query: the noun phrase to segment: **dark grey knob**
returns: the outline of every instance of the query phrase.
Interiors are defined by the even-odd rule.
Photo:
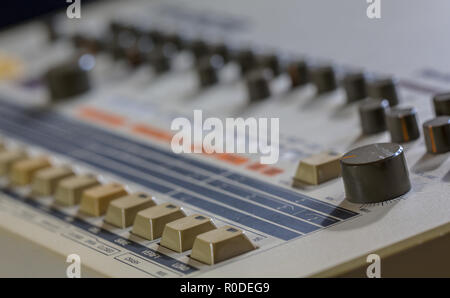
[[[450,151],[450,116],[441,116],[425,122],[423,125],[423,130],[426,146],[428,152],[434,154],[444,153]]]
[[[220,56],[223,60],[224,63],[228,63],[230,60],[230,53],[229,49],[225,44],[221,43],[216,43],[218,44],[214,44],[210,45],[209,51],[211,55],[216,55]]]
[[[389,105],[388,100],[368,99],[360,103],[359,110],[360,121],[361,125],[363,134],[368,135],[378,133],[386,130],[385,112]]]
[[[408,192],[411,187],[408,170],[402,146],[392,143],[378,143],[357,148],[345,154],[341,160],[341,167],[346,197],[350,202],[366,204],[367,203],[377,203],[393,199]]]
[[[443,116],[445,115],[450,116],[450,92],[448,93],[444,93],[435,95],[433,99],[433,102],[436,116]]]
[[[399,102],[396,84],[397,85],[396,79],[388,78],[383,79],[379,79],[371,81],[368,85],[368,95],[373,98],[384,99],[388,100],[390,106],[396,106]]]
[[[345,76],[342,82],[344,90],[345,90],[347,97],[347,102],[350,103],[360,100],[361,100],[367,97],[366,80],[365,75],[362,73],[350,73]]]
[[[337,84],[334,70],[332,66],[331,66],[325,65],[327,66],[321,66],[313,68],[310,73],[312,83],[316,86],[318,95],[319,94],[321,94],[333,91],[337,88]]]
[[[81,68],[77,60],[57,65],[48,70],[44,77],[47,86],[52,100],[55,101],[79,95],[86,92],[90,89],[90,83],[88,73],[87,71]]]
[[[198,64],[197,68],[197,72],[199,80],[200,87],[209,87],[217,83],[218,81],[217,70],[215,66],[213,64],[211,60],[211,57],[203,57]]]
[[[198,61],[204,56],[208,54],[209,48],[208,50],[208,45],[203,40],[197,39],[195,40],[194,40],[190,43],[189,48],[197,61]]]
[[[269,81],[265,74],[262,70],[254,70],[247,75],[246,80],[249,98],[250,102],[255,102],[260,101],[269,97],[270,97]]]
[[[180,50],[183,48],[184,44],[183,40],[178,34],[171,32],[173,33],[166,33],[164,36],[164,43],[173,46],[176,50]]]
[[[296,61],[289,64],[287,71],[291,80],[292,86],[293,88],[307,84],[310,80],[308,66],[306,62],[301,60],[300,61]]]
[[[280,68],[279,61],[277,56],[273,54],[266,54],[268,55],[263,55],[259,57],[259,65],[261,68],[265,68],[270,70],[274,76],[278,76],[280,73]]]
[[[407,107],[405,108],[395,108],[391,109],[386,112],[386,121],[387,127],[390,133],[392,142],[400,143],[412,141],[418,139],[420,136],[416,114],[418,114],[414,108]]]
[[[171,69],[170,68],[170,55],[171,54],[166,51],[164,46],[158,46],[153,49],[148,55],[147,59],[149,63],[157,74],[161,74],[166,72]]]
[[[255,67],[256,67],[257,63],[256,58],[254,54],[251,50],[247,49],[245,49],[236,53],[235,58],[236,62],[238,63],[241,69],[241,73],[244,74],[248,73],[249,71]]]

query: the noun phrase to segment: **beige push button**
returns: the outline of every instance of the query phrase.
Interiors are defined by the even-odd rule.
[[[72,170],[68,167],[63,166],[61,167],[55,167],[47,168],[37,171],[33,179],[32,185],[32,189],[34,193],[41,195],[50,195],[54,193],[57,185],[59,181],[70,176],[74,176]]]
[[[5,151],[1,151],[0,154],[0,175],[7,175],[13,163],[18,162],[16,161],[22,160],[26,158],[26,154],[23,151],[19,150],[9,150]]]
[[[18,185],[26,185],[30,183],[35,173],[40,170],[52,166],[46,157],[36,157],[31,159],[20,160],[16,162],[11,166],[10,177],[12,183]]]
[[[190,216],[168,223],[165,227],[160,244],[168,248],[178,252],[183,252],[191,249],[194,241],[197,235],[207,232],[216,228],[212,220],[208,217],[196,214]]]
[[[100,216],[105,214],[108,206],[111,201],[124,196],[128,194],[122,185],[115,183],[110,183],[112,184],[101,185],[93,187],[88,189],[83,192],[81,200],[80,211],[93,216]]]
[[[340,176],[341,169],[340,168],[340,159],[342,155],[332,152],[326,152],[315,155],[309,157],[301,161],[300,161],[294,180],[310,184],[317,185]]]
[[[241,230],[230,226],[224,226],[217,229],[198,235],[195,239],[190,257],[203,263],[211,265],[218,263],[250,251],[254,250],[256,247]]]
[[[56,202],[60,203],[60,204],[69,206],[78,205],[80,202],[83,191],[89,188],[99,185],[99,183],[96,178],[92,175],[84,175],[78,176],[65,178],[60,181],[56,189],[55,198]]]
[[[131,226],[133,223],[137,213],[142,210],[149,208],[156,205],[151,196],[145,193],[140,192],[123,197],[115,200],[110,203],[106,214],[105,221],[111,224],[120,228],[125,228]]]
[[[132,233],[149,240],[160,238],[167,223],[177,220],[186,216],[183,210],[179,207],[173,204],[169,203],[158,205],[141,211],[137,213],[133,226]]]

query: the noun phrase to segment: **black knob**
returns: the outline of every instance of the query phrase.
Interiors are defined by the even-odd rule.
[[[149,63],[157,74],[161,74],[170,70],[171,65],[170,60],[170,53],[167,53],[168,49],[163,46],[157,46],[148,54],[148,58],[147,58]]]
[[[388,100],[390,106],[396,106],[399,102],[396,84],[397,85],[396,79],[388,78],[383,79],[379,79],[373,80],[368,84],[368,95],[373,98],[384,99]]]
[[[229,49],[225,44],[221,43],[216,43],[218,44],[214,44],[210,45],[209,51],[211,55],[216,55],[220,56],[223,60],[224,63],[228,63],[230,60],[230,53]]]
[[[391,143],[378,143],[357,148],[345,154],[341,160],[341,167],[346,197],[350,202],[366,204],[367,203],[377,203],[393,199],[406,193],[411,189],[408,170],[405,159],[403,147],[397,144]]]
[[[345,90],[347,98],[347,102],[350,103],[360,100],[361,100],[367,97],[366,80],[365,75],[362,73],[350,73],[345,76],[342,82],[344,90]]]
[[[444,93],[435,95],[433,99],[433,102],[436,116],[443,116],[445,115],[450,116],[450,92],[448,93]]]
[[[266,54],[268,55],[263,55],[259,57],[259,66],[264,69],[269,69],[272,73],[274,76],[278,76],[280,73],[280,68],[279,61],[277,56],[273,54]]]
[[[309,72],[307,63],[304,61],[296,61],[291,63],[290,63],[287,69],[291,82],[293,88],[296,87],[304,85],[308,83],[310,79],[309,76]]]
[[[249,98],[250,102],[257,102],[270,97],[269,81],[264,71],[260,70],[254,70],[248,74],[246,78]]]
[[[236,54],[235,59],[236,61],[239,65],[241,69],[241,73],[244,74],[248,73],[251,69],[255,68],[257,64],[256,58],[254,54],[251,50],[245,49],[247,50],[242,50],[237,53]]]
[[[209,87],[217,83],[218,82],[217,69],[213,63],[213,61],[211,61],[212,57],[203,57],[198,64],[197,69],[198,76],[199,78],[199,82],[201,87]]]
[[[44,78],[46,83],[52,100],[55,101],[75,96],[87,92],[90,88],[90,83],[88,73],[87,71],[81,68],[79,62],[76,60],[54,66],[45,73]]]
[[[183,40],[178,34],[171,32],[173,33],[166,33],[164,36],[164,43],[165,43],[174,47],[174,49],[179,50],[180,50],[183,48],[184,44]]]
[[[196,60],[197,61],[201,60],[199,59],[201,58],[209,53],[208,45],[203,40],[197,39],[190,42],[189,48]]]
[[[104,41],[100,39],[94,37],[90,37],[84,36],[80,34],[76,34],[72,36],[72,40],[74,47],[81,50],[85,52],[90,52],[88,53],[96,54],[103,50],[104,50],[105,46]]]
[[[310,73],[311,75],[311,79],[312,83],[316,86],[318,95],[319,94],[321,94],[333,91],[337,88],[337,84],[335,74],[334,68],[332,66],[324,65],[326,66],[321,66],[313,68]]]
[[[444,153],[450,151],[450,116],[441,116],[425,122],[423,125],[423,130],[426,146],[428,152],[434,154]]]
[[[115,22],[110,25],[111,34],[110,49],[112,52],[114,59],[126,59],[131,63],[129,64],[133,64],[138,60],[137,55],[137,46],[138,38],[140,34],[139,30],[131,26]]]
[[[420,136],[417,119],[417,113],[415,109],[410,107],[404,108],[392,108],[386,112],[386,121],[387,127],[390,133],[392,142],[400,143],[412,141],[418,139]]]
[[[389,105],[388,100],[368,99],[360,103],[359,110],[360,121],[361,125],[363,134],[368,135],[378,133],[386,130],[385,116],[385,112]]]

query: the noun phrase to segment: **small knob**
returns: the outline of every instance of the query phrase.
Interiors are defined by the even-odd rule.
[[[412,141],[418,139],[420,136],[420,134],[417,122],[416,109],[408,107],[406,108],[395,108],[391,109],[386,112],[386,121],[387,127],[390,133],[392,142],[400,143]]]
[[[363,134],[368,135],[378,133],[386,130],[385,116],[385,112],[389,104],[387,100],[367,99],[359,105],[359,109],[360,121],[361,125]]]
[[[250,102],[255,102],[260,101],[269,97],[270,97],[270,91],[268,79],[265,74],[262,70],[255,70],[248,74],[246,79],[247,83],[248,93]]]
[[[391,78],[387,78],[385,79],[381,79],[375,80],[369,83],[368,90],[368,95],[373,98],[382,99],[387,99],[390,106],[396,106],[399,102],[397,90],[396,86],[397,82]]]
[[[309,72],[307,64],[305,61],[299,60],[301,61],[296,61],[289,64],[288,69],[288,73],[291,80],[291,83],[293,88],[307,84],[309,81]]]
[[[345,76],[342,83],[347,96],[347,103],[351,103],[356,101],[361,100],[367,97],[366,80],[365,75],[362,73],[350,73]]]
[[[444,93],[435,95],[433,99],[433,102],[436,116],[443,116],[445,115],[450,116],[450,92],[448,93]]]
[[[318,95],[319,94],[321,94],[333,91],[337,88],[337,84],[334,70],[332,66],[325,65],[327,66],[320,66],[312,69],[311,72],[311,79],[312,83],[316,86]]]
[[[217,70],[216,68],[211,61],[211,57],[205,57],[200,60],[200,61],[197,67],[197,71],[199,79],[200,86],[203,87],[209,87],[217,83],[218,81]]]
[[[450,116],[441,116],[425,122],[423,125],[423,130],[426,146],[428,152],[434,154],[444,153],[450,151]]]
[[[207,45],[203,40],[197,39],[195,40],[194,40],[190,43],[189,48],[197,61],[198,61],[204,56],[208,54],[209,50]]]
[[[251,50],[247,49],[238,52],[235,57],[236,62],[238,63],[241,69],[241,73],[244,74],[248,73],[248,72],[256,66],[256,58],[254,54]]]
[[[156,46],[148,55],[148,61],[149,63],[157,74],[161,74],[170,70],[170,54],[165,50],[164,46]]]
[[[349,202],[366,204],[382,202],[393,199],[406,193],[411,189],[408,170],[405,159],[403,147],[397,144],[391,143],[378,143],[357,148],[347,153],[342,157],[341,162],[342,174],[346,196]]]
[[[230,52],[228,48],[225,44],[221,43],[216,43],[218,44],[212,44],[210,47],[209,51],[211,55],[216,55],[220,56],[223,60],[224,63],[228,63],[230,60]]]
[[[88,72],[80,67],[80,63],[77,61],[72,61],[60,64],[49,69],[44,76],[44,79],[46,83],[52,100],[54,101],[71,97],[87,92],[90,88],[90,84]]]
[[[263,55],[259,57],[259,64],[261,68],[265,68],[270,70],[274,76],[278,76],[280,74],[280,70],[279,61],[277,56],[273,54],[269,54],[267,55]]]
[[[164,35],[164,43],[165,43],[172,46],[177,50],[181,50],[183,48],[184,44],[182,39],[178,34],[174,33],[168,33]]]

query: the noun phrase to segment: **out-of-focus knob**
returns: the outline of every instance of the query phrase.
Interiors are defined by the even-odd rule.
[[[361,100],[367,97],[366,80],[364,73],[351,73],[346,75],[343,80],[342,83],[347,96],[347,103],[351,103],[356,101]]]
[[[418,139],[420,136],[417,120],[417,113],[415,109],[410,107],[404,108],[395,108],[391,109],[386,112],[386,121],[387,127],[390,133],[392,142],[400,143],[412,141]]]
[[[344,155],[341,160],[342,175],[345,189],[346,197],[350,202],[366,204],[382,202],[393,199],[408,192],[411,187],[408,170],[402,146],[392,143],[379,143],[365,146],[354,149]]]
[[[328,65],[323,65],[325,66],[319,66],[312,69],[310,73],[311,75],[311,79],[312,83],[316,86],[318,95],[319,94],[321,94],[333,91],[337,88],[337,84],[335,74],[333,67]]]
[[[302,60],[298,61],[297,61],[290,63],[287,69],[291,82],[293,88],[307,84],[310,80],[308,67],[306,62]]]
[[[52,100],[55,101],[75,96],[87,92],[90,88],[90,84],[88,72],[80,67],[80,62],[83,63],[83,61],[71,61],[57,65],[48,70],[44,77],[46,83]]]
[[[228,63],[230,60],[230,53],[228,48],[225,44],[221,43],[216,43],[218,44],[212,44],[209,49],[210,54],[212,55],[216,55],[220,56],[223,60],[224,63]]]
[[[256,102],[260,101],[269,97],[270,95],[269,81],[265,74],[263,70],[254,70],[248,74],[246,79],[247,83],[248,93],[250,102]]]
[[[368,135],[378,133],[386,130],[385,112],[389,105],[388,100],[368,99],[360,103],[359,110],[360,121],[361,125],[363,134]]]
[[[435,95],[433,99],[433,102],[436,116],[442,116],[447,115],[445,116],[450,116],[450,92],[446,93],[443,93]]]
[[[198,64],[197,68],[197,72],[198,74],[200,87],[209,87],[217,83],[218,81],[217,70],[215,66],[213,64],[211,60],[211,57],[203,57]]]
[[[397,91],[397,81],[391,78],[386,78],[384,79],[380,79],[372,80],[368,85],[368,95],[373,98],[382,99],[387,99],[390,106],[395,106],[399,103],[399,99]]]
[[[259,66],[262,68],[265,68],[270,70],[274,76],[278,76],[280,74],[280,70],[279,61],[277,56],[273,54],[266,54],[268,55],[263,55],[258,58],[259,62]]]
[[[148,55],[148,61],[151,66],[156,73],[159,74],[166,72],[170,69],[170,57],[169,53],[166,52],[164,47],[162,46],[158,46],[153,49]]]
[[[434,154],[444,153],[450,151],[450,116],[441,116],[425,122],[423,125],[423,130],[426,146],[428,152]]]
[[[209,51],[208,46],[203,40],[197,39],[190,42],[189,48],[197,61],[199,61],[203,56],[207,55]]]
[[[241,69],[241,73],[244,74],[248,73],[249,71],[255,67],[256,67],[257,63],[256,58],[254,54],[251,50],[247,49],[237,52],[235,58],[236,62],[238,63]]]

